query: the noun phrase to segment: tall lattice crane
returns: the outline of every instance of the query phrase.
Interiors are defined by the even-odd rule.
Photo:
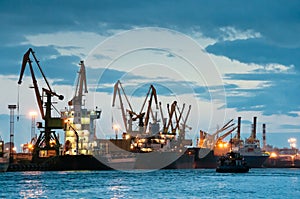
[[[46,156],[53,155],[59,155],[59,149],[60,145],[59,140],[55,133],[52,129],[63,129],[64,123],[61,117],[51,117],[51,109],[53,105],[51,101],[53,96],[57,96],[59,100],[63,100],[64,97],[61,95],[59,95],[52,90],[40,65],[37,59],[33,50],[30,47],[29,50],[24,54],[22,64],[20,75],[18,83],[20,85],[22,82],[22,80],[27,63],[29,66],[36,98],[42,119],[45,121],[44,131],[41,131],[36,143],[35,142],[33,153],[33,158],[40,157],[38,156],[42,154]],[[41,95],[35,75],[32,64],[32,59],[31,61],[30,54],[33,58],[47,85],[47,88],[42,88],[42,95]],[[46,94],[46,101],[43,100]],[[45,111],[43,106],[45,101]]]
[[[86,71],[84,63],[84,61],[80,61],[79,66],[80,64],[80,69],[78,73],[78,77],[77,80],[75,93],[73,98],[68,103],[69,106],[73,106],[74,108],[74,112],[76,113],[80,113],[83,103],[82,97],[84,96],[84,93],[88,93],[87,87],[86,76]],[[81,123],[81,115],[79,114],[75,114],[74,117],[74,123],[77,124]]]

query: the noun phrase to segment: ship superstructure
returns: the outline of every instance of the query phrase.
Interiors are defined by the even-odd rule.
[[[61,112],[62,117],[65,123],[65,141],[64,150],[65,154],[73,155],[80,154],[92,154],[93,142],[96,136],[95,131],[94,120],[100,118],[101,110],[88,110],[85,106],[83,98],[84,94],[88,93],[86,78],[86,71],[84,61],[81,61],[79,65],[80,65],[80,69],[78,75],[74,97],[68,102],[69,107]]]

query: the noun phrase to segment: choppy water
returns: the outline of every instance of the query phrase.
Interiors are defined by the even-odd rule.
[[[251,169],[249,173],[243,174],[224,174],[216,173],[215,170],[210,169],[208,170],[161,170],[150,172],[133,172],[109,171],[87,171],[53,172],[14,172],[0,173],[0,198],[146,198],[247,198],[296,198],[300,198],[300,169]]]

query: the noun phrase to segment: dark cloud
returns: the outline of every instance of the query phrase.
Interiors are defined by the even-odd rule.
[[[297,117],[297,114],[291,113],[293,111],[300,111],[299,99],[297,98],[300,87],[299,74],[287,74],[255,73],[251,74],[229,74],[225,76],[235,80],[250,80],[265,81],[269,81],[272,83],[269,87],[253,89],[229,88],[225,91],[232,94],[227,96],[227,107],[232,108],[236,108],[237,110],[244,111],[252,110],[255,111],[262,111],[264,115],[281,114],[285,114],[293,117]],[[238,95],[234,97],[234,93],[238,93]]]
[[[297,39],[300,32],[299,21],[300,15],[298,10],[300,3],[299,1],[261,1],[257,0],[245,3],[237,0],[228,2],[226,1],[198,1],[194,0],[184,1],[175,1],[170,0],[164,1],[138,1],[134,0],[122,1],[114,1],[104,0],[100,1],[92,0],[87,1],[75,0],[71,2],[55,0],[51,1],[18,1],[1,1],[0,6],[0,18],[7,23],[3,23],[1,34],[11,38],[9,41],[13,43],[14,39],[23,40],[24,34],[45,33],[60,31],[70,31],[74,30],[100,32],[113,28],[117,29],[121,28],[126,29],[136,26],[157,26],[175,29],[186,33],[195,27],[200,27],[202,32],[207,36],[215,38],[222,38],[220,28],[226,26],[232,26],[242,30],[252,29],[259,32],[271,42],[282,45],[300,46],[300,41]]]
[[[300,59],[299,61],[300,53],[300,48],[289,47],[279,46],[273,45],[262,38],[257,39],[238,40],[232,41],[219,42],[213,45],[208,46],[206,49],[210,53],[218,55],[222,55],[232,59],[238,60],[245,63],[252,63],[263,64],[263,65],[271,63],[277,63],[288,66],[293,65],[300,71]]]

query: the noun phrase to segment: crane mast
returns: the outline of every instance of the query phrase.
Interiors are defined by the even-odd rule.
[[[126,111],[129,112],[131,119],[134,112],[133,113],[132,107],[129,101],[120,81],[119,79],[114,86],[114,90],[112,106],[113,107],[115,106],[116,96],[118,95],[120,103],[122,115],[123,122],[127,133],[132,131],[131,125],[131,121],[130,123],[130,127],[128,127],[126,117],[126,115],[123,102],[121,95],[121,89],[124,95],[128,105],[130,109]]]
[[[87,87],[86,76],[86,71],[84,63],[84,61],[80,61],[79,66],[80,64],[80,69],[78,73],[78,75],[75,92],[74,97],[68,103],[69,106],[73,106],[74,108],[74,112],[76,113],[80,113],[83,105],[83,103],[82,99],[84,95],[84,93],[88,93]],[[75,114],[74,119],[74,124],[80,124],[81,122],[81,114]]]
[[[146,133],[147,128],[149,121],[149,117],[151,110],[151,108],[153,97],[155,102],[156,108],[157,110],[158,108],[158,102],[157,97],[156,90],[153,85],[150,85],[149,89],[144,102],[142,107],[141,109],[141,113],[144,108],[146,101],[148,98],[149,94],[150,94],[150,98],[148,102],[148,106],[147,108],[146,115],[144,123],[144,133]],[[151,94],[149,93],[151,92]]]
[[[32,79],[33,86],[37,102],[40,112],[42,118],[45,122],[44,131],[41,131],[39,136],[35,144],[33,152],[33,158],[36,158],[40,156],[44,156],[59,155],[59,150],[60,144],[58,139],[55,133],[52,129],[63,129],[64,124],[63,120],[59,117],[51,117],[51,109],[53,105],[51,101],[53,96],[57,96],[59,100],[63,100],[64,97],[61,95],[59,95],[52,90],[42,69],[37,59],[33,50],[31,48],[24,54],[22,64],[20,75],[18,82],[19,86],[21,84],[25,69],[28,63]],[[32,63],[33,61],[29,58],[31,54],[35,62],[47,85],[47,88],[42,88],[42,96],[41,96],[35,74],[33,68]],[[44,93],[46,95],[45,108],[45,112],[43,107],[44,101]]]

